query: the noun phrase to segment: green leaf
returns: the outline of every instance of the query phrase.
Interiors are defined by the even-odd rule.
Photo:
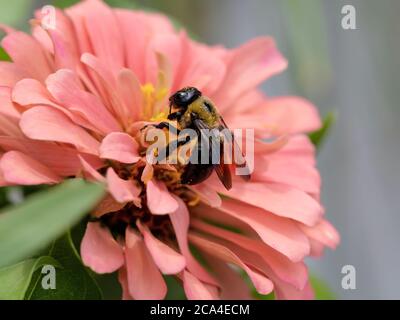
[[[313,287],[316,301],[317,300],[334,300],[336,299],[335,295],[325,281],[324,281],[320,279],[315,276],[311,275],[310,278],[311,286]]]
[[[24,297],[30,283],[33,273],[41,267],[45,265],[52,265],[55,267],[60,267],[59,263],[51,257],[47,256],[43,256],[36,259],[31,259],[23,261],[17,264],[0,269],[0,300],[22,300]]]
[[[44,248],[51,243],[51,241],[59,237],[81,219],[102,197],[104,193],[104,187],[99,184],[88,183],[80,179],[74,179],[64,183],[47,191],[42,191],[31,196],[21,205],[7,209],[0,215],[0,267],[9,265],[27,257],[31,257],[39,250]]]
[[[39,285],[41,277],[40,273],[36,273],[26,295],[26,299],[35,300],[95,300],[102,299],[102,293],[99,287],[89,271],[83,264],[75,247],[71,237],[71,233],[69,232],[58,240],[54,242],[53,246],[49,249],[49,255],[58,261],[63,268],[57,271],[56,276],[56,289],[44,289]]]
[[[10,57],[2,47],[0,47],[0,61],[11,61],[11,58]]]
[[[320,148],[330,132],[333,126],[336,121],[336,113],[332,112],[330,112],[324,119],[322,128],[310,134],[309,135],[310,138],[313,144],[318,148]]]
[[[79,2],[79,0],[53,0],[52,3],[55,6],[62,9],[69,7]]]

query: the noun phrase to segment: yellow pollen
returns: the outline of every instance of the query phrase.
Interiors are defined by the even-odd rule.
[[[153,84],[148,83],[140,87],[143,95],[143,117],[145,120],[156,121],[161,121],[167,118],[166,112],[161,111],[167,109],[167,104],[165,100],[168,94],[169,90],[167,87],[161,87],[156,89]]]

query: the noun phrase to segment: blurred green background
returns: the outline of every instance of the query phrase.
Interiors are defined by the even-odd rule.
[[[263,89],[270,95],[298,94],[307,97],[318,106],[322,115],[334,110],[339,118],[332,133],[319,153],[319,165],[323,178],[323,199],[328,217],[339,230],[342,236],[342,243],[336,252],[327,251],[323,259],[309,263],[317,275],[327,280],[338,296],[343,299],[374,298],[399,298],[400,277],[398,273],[400,261],[397,245],[400,241],[399,169],[400,151],[400,109],[398,104],[400,63],[399,19],[400,4],[398,0],[218,0],[149,0],[145,1],[109,0],[110,4],[126,7],[146,7],[166,13],[184,25],[198,38],[210,44],[222,44],[228,47],[234,47],[258,35],[272,35],[290,63],[288,71],[264,84]],[[2,0],[0,4],[0,23],[8,24],[26,30],[33,10],[47,4],[66,5],[77,2],[73,0],[15,0],[11,2]],[[344,265],[354,265],[357,273],[357,290],[344,290],[341,286],[341,270]],[[356,8],[357,30],[345,30],[341,28],[342,6],[350,4]]]

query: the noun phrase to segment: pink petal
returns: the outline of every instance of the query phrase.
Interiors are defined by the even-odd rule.
[[[304,234],[298,227],[294,221],[274,215],[256,207],[253,207],[241,202],[233,200],[224,200],[220,210],[248,224],[260,237],[265,243],[295,262],[300,261],[309,254],[310,248],[308,240]]]
[[[106,227],[101,226],[99,222],[89,222],[87,225],[86,231],[81,243],[81,255],[83,263],[97,273],[101,274],[104,273],[111,273],[119,269],[124,263],[123,249],[113,237],[109,229]]]
[[[135,163],[141,159],[141,158],[138,152],[139,146],[135,139],[126,133],[122,133],[114,132],[106,136],[103,140],[100,147],[100,157],[102,158],[114,160],[124,163],[130,164],[131,163]]]
[[[96,181],[101,182],[105,182],[106,180],[91,164],[87,161],[83,155],[78,155],[80,161],[83,169],[85,173],[89,174],[90,177]]]
[[[220,86],[226,74],[226,65],[223,60],[217,57],[212,53],[212,49],[196,44],[198,43],[190,42],[190,49],[189,53],[191,57],[189,64],[185,69],[184,74],[177,88],[184,86],[194,86],[209,96],[213,94]]]
[[[229,265],[209,255],[205,254],[205,256],[207,263],[211,268],[216,277],[217,278],[221,288],[221,293],[220,298],[223,300],[251,300],[250,289],[246,282],[242,276],[239,272]]]
[[[4,179],[9,183],[24,185],[49,184],[54,184],[59,182],[62,180],[56,174],[46,167],[37,161],[22,153],[17,151],[11,151],[4,154],[0,161],[0,170],[2,171]]]
[[[190,234],[190,241],[205,251],[209,254],[221,260],[226,262],[235,264],[241,268],[247,273],[255,287],[257,291],[261,294],[269,294],[273,289],[273,283],[269,279],[257,272],[249,268],[246,264],[242,262],[240,258],[227,248],[214,242],[207,240],[204,238],[196,235]]]
[[[75,176],[82,169],[82,165],[78,157],[79,153],[76,149],[62,146],[52,142],[40,141],[32,140],[25,138],[0,136],[0,147],[7,151],[17,151],[24,152],[44,165],[59,175],[64,177]],[[98,169],[103,166],[102,162],[96,157],[92,155],[84,154],[87,163],[94,168]]]
[[[62,10],[56,9],[55,14],[56,12],[55,18],[57,22],[55,25],[55,29],[50,29],[44,30],[40,27],[35,28],[36,33],[35,34],[39,41],[41,41],[43,46],[47,48],[54,56],[55,64],[57,69],[66,68],[73,70],[79,65],[79,51],[74,29],[70,19],[66,16]],[[42,14],[41,10],[38,10],[35,15],[40,22],[47,18]]]
[[[151,213],[158,215],[162,215],[171,213],[177,210],[179,206],[176,200],[169,192],[167,188],[164,183],[153,179],[148,182],[146,187],[147,203],[149,209]]]
[[[24,78],[29,77],[29,73],[25,71],[18,66],[14,63],[10,62],[0,61],[0,86],[12,87],[19,81]]]
[[[273,128],[274,134],[278,135],[311,132],[317,130],[321,127],[321,122],[317,108],[308,101],[299,97],[280,97],[276,98],[271,98],[267,100],[262,112],[265,123],[265,126]]]
[[[164,34],[173,33],[174,29],[169,20],[163,15],[151,13],[136,12],[129,10],[117,9],[116,12],[118,24],[124,37],[127,65],[135,74],[141,83],[145,83],[146,76],[145,72],[146,66],[142,63],[145,59],[149,42],[156,33],[157,35]]]
[[[117,80],[117,87],[118,93],[121,98],[124,105],[123,116],[133,122],[139,120],[142,110],[143,105],[141,88],[139,81],[134,73],[129,69],[123,69],[118,73]]]
[[[122,300],[134,300],[132,296],[131,296],[129,292],[128,280],[126,268],[125,266],[121,268],[120,269],[118,273],[118,280],[122,288]]]
[[[61,69],[47,78],[46,83],[49,92],[56,98],[59,103],[63,105],[72,112],[80,114],[83,117],[102,133],[105,134],[120,130],[120,126],[109,112],[104,106],[98,97],[84,90],[81,85],[78,78],[71,70]]]
[[[144,238],[145,244],[155,263],[162,273],[167,275],[172,274],[177,274],[185,268],[186,264],[185,258],[170,247],[161,241],[154,237],[149,229],[146,225],[142,225],[138,220],[138,226]]]
[[[18,120],[20,116],[20,114],[14,106],[11,99],[11,89],[8,87],[4,87],[0,86],[0,114],[5,116],[14,121]]]
[[[30,109],[23,113],[20,122],[20,126],[25,135],[31,139],[49,141],[53,141],[69,143],[75,146],[80,151],[98,155],[99,142],[89,135],[85,130],[71,122],[62,112],[50,107],[39,106]]]
[[[285,281],[290,283],[298,288],[304,288],[305,285],[308,279],[307,269],[303,262],[294,263],[284,256],[263,243],[263,242],[244,236],[240,234],[210,225],[195,219],[192,223],[193,227],[230,242],[246,250],[254,253],[258,255],[271,267],[272,271]],[[231,249],[234,253],[235,250]]]
[[[293,219],[310,226],[314,225],[320,218],[323,213],[323,209],[319,203],[319,202],[306,193],[302,191],[286,185],[275,183],[268,183],[235,181],[232,189],[228,192],[219,184],[215,186],[220,192],[232,198],[235,198],[244,202],[273,213],[279,216]]]
[[[88,34],[90,43],[93,50],[93,54],[101,60],[113,70],[119,70],[124,64],[124,41],[123,37],[124,35],[119,28],[117,18],[114,11],[111,9],[101,1],[86,1],[81,4],[82,8],[83,18]],[[112,45],[110,45],[110,39],[112,39]]]
[[[312,239],[317,241],[331,248],[332,250],[336,248],[340,241],[340,236],[336,229],[325,219],[321,219],[321,220],[316,226],[310,227],[304,225],[300,225],[300,228],[304,231],[306,235]]]
[[[140,189],[136,186],[132,180],[124,180],[119,177],[112,168],[109,168],[107,172],[107,177],[108,187],[109,191],[118,202],[123,203],[129,202],[133,202],[137,205],[141,203],[139,197],[140,193]]]
[[[259,179],[263,181],[275,182],[280,184],[284,184],[314,195],[320,193],[321,181],[318,170],[312,165],[297,161],[287,156],[278,156],[279,153],[273,156],[275,157],[270,157],[268,163],[268,169],[254,175],[254,179]]]
[[[147,250],[145,245],[141,239],[128,227],[126,231],[126,246],[125,251],[127,271],[128,286],[130,295],[135,299],[140,300],[159,300],[164,298],[167,292],[167,287],[163,278],[152,258]]]
[[[53,106],[56,108],[60,107],[54,100],[51,95],[43,84],[39,81],[35,79],[23,79],[14,85],[12,92],[12,101],[22,106],[41,105]]]
[[[220,298],[213,291],[209,290],[209,289],[206,284],[201,281],[188,271],[185,270],[183,274],[183,280],[184,288],[186,296],[189,300],[215,300]]]
[[[211,276],[199,263],[193,256],[189,248],[188,241],[189,219],[189,212],[187,208],[185,203],[178,197],[174,196],[179,205],[177,210],[169,214],[175,233],[179,248],[186,260],[187,269],[196,277],[202,281],[210,284],[217,285],[217,283]]]
[[[209,187],[205,184],[198,184],[200,185],[191,186],[191,190],[192,188],[200,197],[202,201],[203,201],[212,207],[216,208],[221,206],[222,202],[222,200],[218,193],[212,188]]]
[[[258,86],[264,80],[284,70],[287,66],[287,62],[277,49],[273,39],[268,37],[263,37],[254,39],[231,52],[229,57],[227,73],[222,85],[218,90],[218,92],[214,98],[221,111],[222,112],[241,95],[249,90]]]
[[[22,32],[13,32],[4,37],[1,43],[3,47],[10,56],[13,62],[21,69],[29,73],[30,77],[34,78],[40,81],[44,81],[47,76],[52,72],[52,68],[42,48],[36,39]]]

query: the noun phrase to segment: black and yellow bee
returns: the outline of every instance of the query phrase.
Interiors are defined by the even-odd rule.
[[[185,167],[181,177],[181,183],[184,184],[194,185],[202,182],[208,178],[212,173],[215,170],[219,178],[228,191],[232,186],[232,178],[229,164],[224,163],[224,150],[222,143],[227,141],[232,143],[232,148],[237,165],[246,169],[247,174],[241,176],[244,180],[250,180],[250,173],[243,155],[239,147],[234,140],[231,135],[223,134],[222,139],[210,139],[210,136],[204,134],[206,128],[210,132],[222,133],[228,127],[214,105],[211,100],[204,96],[197,88],[191,87],[186,87],[176,92],[169,98],[170,104],[169,120],[177,120],[178,128],[173,127],[169,122],[162,122],[155,127],[160,128],[168,128],[178,133],[184,129],[193,129],[197,134],[197,141],[195,147],[198,151],[194,154],[199,157],[196,161],[190,161]],[[204,150],[208,153],[209,159],[208,163],[201,163],[200,158]],[[187,140],[175,142],[176,147],[188,143]],[[219,161],[213,161],[217,155]],[[204,143],[207,139],[208,143]]]

